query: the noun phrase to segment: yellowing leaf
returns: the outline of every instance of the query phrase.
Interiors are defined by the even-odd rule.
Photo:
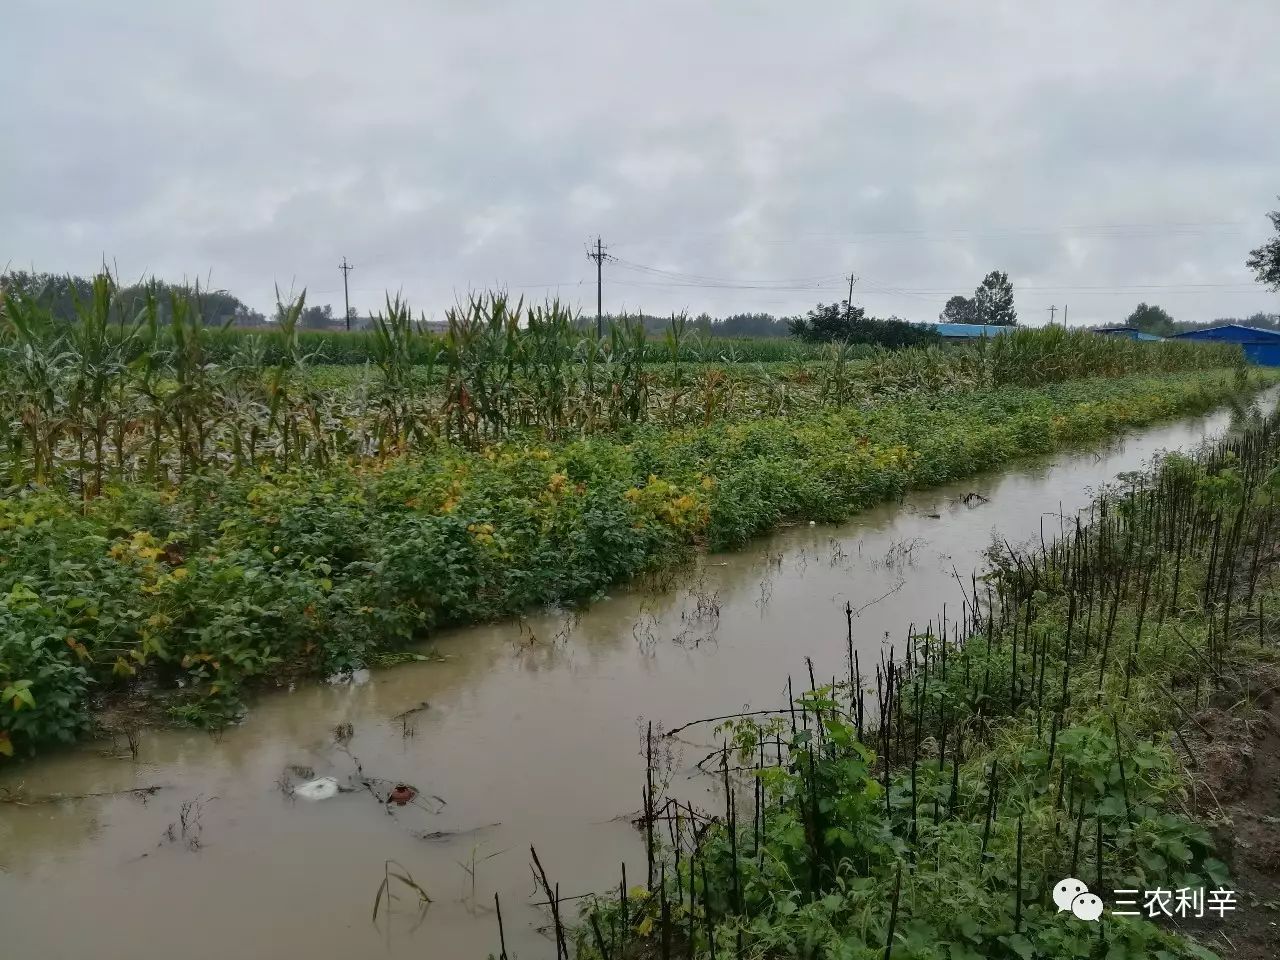
[[[0,731],[0,755],[11,757],[14,755],[14,750],[10,736],[7,731]]]
[[[36,704],[35,700],[28,687],[17,690],[12,700],[12,708],[16,711],[20,710],[24,705],[29,708],[34,708]]]

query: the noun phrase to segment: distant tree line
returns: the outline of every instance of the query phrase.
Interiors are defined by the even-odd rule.
[[[1227,324],[1237,324],[1280,331],[1280,314],[1271,314],[1259,312],[1244,318],[1227,317],[1206,321],[1177,321],[1163,308],[1157,305],[1143,302],[1136,307],[1125,320],[1124,325],[1158,336],[1166,337]]]
[[[877,344],[888,347],[910,346],[937,342],[940,338],[931,324],[911,323],[896,317],[882,319],[866,316],[864,309],[845,302],[819,305],[804,316],[775,316],[765,312],[739,313],[717,319],[704,312],[689,320],[686,327],[708,338],[781,338],[790,336],[811,342],[847,342]],[[951,296],[938,318],[941,322],[1010,325],[1018,324],[1013,287],[1006,272],[992,269],[969,297]],[[20,270],[0,275],[0,289],[16,290],[43,303],[56,321],[73,322],[77,315],[76,304],[89,302],[92,286],[91,278]],[[1280,331],[1280,314],[1259,312],[1245,318],[1227,318],[1192,322],[1175,320],[1162,306],[1140,302],[1124,324],[1158,336],[1169,336],[1232,322]],[[263,326],[269,319],[226,290],[199,289],[203,318],[208,325]],[[156,292],[161,322],[168,322],[171,296],[192,293],[191,286],[149,280],[123,287],[118,301],[122,323],[133,319],[142,309],[148,289]],[[1267,214],[1277,235],[1251,252],[1246,263],[1263,285],[1280,292],[1280,210]],[[300,326],[309,329],[337,329],[346,326],[330,305],[308,305],[299,318]],[[626,314],[628,321],[640,320],[651,335],[660,335],[670,328],[671,316]],[[582,314],[577,322],[583,330],[594,329],[595,315]],[[351,329],[365,329],[370,321],[352,311]],[[606,315],[606,321],[622,319],[617,315]]]
[[[847,300],[841,303],[828,305],[820,304],[805,316],[790,320],[790,329],[793,336],[808,342],[840,342],[869,344],[892,348],[926,345],[940,342],[941,338],[935,328],[929,325],[911,323],[896,317],[881,319],[866,316],[864,308],[851,305]]]
[[[0,277],[0,288],[14,291],[42,303],[56,322],[72,323],[77,319],[76,303],[87,304],[92,296],[92,278],[25,271],[11,271]],[[258,326],[267,323],[265,316],[225,290],[199,289],[203,321],[209,325],[226,325]],[[160,323],[167,323],[170,317],[172,294],[184,295],[192,291],[191,287],[154,280],[121,287],[117,302],[121,322],[131,322],[142,311],[149,288],[155,292]]]
[[[840,342],[878,345],[891,348],[940,342],[940,338],[931,325],[910,323],[897,317],[882,319],[866,316],[865,309],[843,302],[830,304],[819,304],[803,316],[778,317],[765,313],[742,313],[718,319],[704,313],[687,321],[686,330],[693,330],[701,335],[720,338],[771,338],[794,337],[811,343]],[[640,314],[625,317],[632,322],[640,320],[649,334],[659,336],[670,327],[672,317]],[[582,315],[577,322],[583,330],[594,329],[594,315]],[[606,323],[622,318],[606,314]]]
[[[704,336],[723,338],[755,338],[786,337],[790,335],[790,324],[795,317],[779,317],[766,313],[747,313],[735,314],[722,318],[714,318],[705,312],[687,320],[686,329],[693,330]],[[671,315],[652,315],[641,313],[620,315],[604,314],[605,327],[611,322],[625,319],[631,322],[640,321],[650,335],[660,335],[670,327]],[[577,325],[582,329],[595,329],[596,315],[583,313],[577,320]]]

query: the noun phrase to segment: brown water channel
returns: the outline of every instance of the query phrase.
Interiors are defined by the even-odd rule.
[[[376,672],[363,685],[309,686],[259,699],[245,722],[215,738],[197,731],[143,731],[136,762],[123,744],[93,743],[0,774],[0,787],[28,794],[100,794],[150,785],[165,787],[146,799],[127,794],[18,806],[0,802],[0,956],[57,958],[224,958],[482,957],[498,948],[492,894],[501,894],[509,950],[527,958],[553,956],[528,864],[531,842],[563,896],[616,885],[623,859],[632,878],[643,878],[643,846],[628,819],[641,805],[643,724],[670,727],[699,717],[784,705],[787,676],[808,677],[803,658],[812,656],[818,678],[844,674],[845,602],[859,610],[854,631],[864,665],[878,659],[887,634],[900,648],[905,629],[963,601],[953,568],[967,580],[996,534],[1018,544],[1051,532],[1117,473],[1138,468],[1160,450],[1192,447],[1228,426],[1226,413],[1133,432],[1105,450],[1071,453],[907,497],[837,527],[797,525],[734,553],[707,556],[663,586],[621,588],[579,616],[547,610],[525,620],[453,631],[435,645],[447,659]],[[361,790],[318,802],[290,799],[278,785],[292,764],[347,782],[358,761],[366,776],[413,784],[423,793],[416,804],[389,809]],[[389,857],[404,865],[434,900],[421,918],[401,900],[398,913],[370,922],[374,896]],[[710,729],[694,728],[673,747],[671,790],[714,805],[714,784],[692,768],[712,748]],[[425,701],[430,705],[402,720],[393,718]]]

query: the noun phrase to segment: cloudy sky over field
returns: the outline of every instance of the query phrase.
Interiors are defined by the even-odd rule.
[[[88,273],[107,255],[125,276],[204,277],[266,310],[276,283],[342,309],[341,257],[350,258],[353,307],[373,309],[389,287],[435,317],[466,290],[498,284],[531,298],[558,294],[595,312],[595,270],[583,247],[598,232],[618,260],[605,266],[605,310],[794,313],[843,296],[848,273],[859,275],[855,299],[875,314],[933,320],[950,294],[969,293],[989,268],[1009,271],[1024,321],[1044,323],[1049,305],[1069,304],[1071,322],[1120,321],[1139,300],[1159,303],[1185,321],[1280,310],[1280,297],[1253,283],[1243,260],[1267,235],[1280,184],[1280,6],[1275,0],[946,3],[570,2],[197,0],[7,0],[0,35],[0,265]]]

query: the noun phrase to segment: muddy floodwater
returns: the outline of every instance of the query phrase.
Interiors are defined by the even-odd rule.
[[[633,879],[643,879],[643,845],[629,818],[641,806],[643,727],[649,722],[666,729],[701,717],[784,705],[788,674],[807,683],[806,656],[820,679],[845,674],[845,602],[856,610],[855,639],[863,664],[872,663],[908,629],[962,603],[961,589],[995,535],[1018,544],[1050,535],[1116,474],[1141,467],[1160,450],[1191,448],[1228,427],[1226,412],[1137,432],[1102,450],[1070,453],[906,497],[838,526],[793,525],[738,552],[707,556],[671,577],[618,589],[580,615],[543,610],[522,621],[452,631],[432,645],[445,659],[376,671],[365,683],[309,686],[260,697],[243,723],[215,737],[193,730],[141,732],[136,761],[125,743],[91,743],[0,774],[0,787],[32,797],[62,794],[81,798],[21,806],[0,802],[0,955],[14,957],[122,960],[230,958],[483,957],[498,947],[493,894],[500,893],[510,954],[530,958],[554,956],[529,868],[531,843],[564,897],[617,885],[622,862]],[[387,807],[362,789],[315,802],[287,797],[280,784],[308,774],[348,781],[360,770],[366,778],[413,784],[420,792],[413,804]],[[664,759],[673,793],[714,804],[714,784],[695,769],[714,744],[709,727],[684,732]],[[405,896],[373,924],[371,910],[388,858],[401,864],[433,899],[424,914]],[[157,785],[150,796],[119,792]]]

